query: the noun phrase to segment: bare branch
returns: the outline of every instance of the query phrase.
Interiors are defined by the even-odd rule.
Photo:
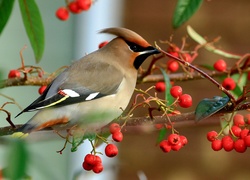
[[[175,127],[180,126],[197,126],[207,124],[218,124],[219,122],[220,113],[218,113],[210,117],[205,120],[198,123],[194,122],[195,117],[194,112],[188,112],[190,113],[185,113],[178,115],[173,116],[169,116],[171,122],[175,124],[174,125]],[[167,123],[169,122],[166,116],[155,116],[153,120],[149,117],[133,117],[126,120],[119,120],[119,123],[122,124],[126,122],[126,124],[124,128],[125,130],[131,132],[129,129],[132,128],[132,129],[136,127],[142,127],[142,129],[144,125],[152,125],[156,124]],[[16,129],[12,128],[11,126],[3,127],[0,128],[0,136],[4,136],[13,134],[16,130],[18,128],[22,126],[22,124],[18,124],[20,125],[16,125]],[[103,130],[107,129],[108,130],[109,125],[107,125]],[[43,129],[47,131],[53,129]]]

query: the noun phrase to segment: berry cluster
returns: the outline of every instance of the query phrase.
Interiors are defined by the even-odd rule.
[[[207,133],[207,139],[211,142],[212,142],[211,146],[214,151],[218,151],[222,149],[222,148],[226,151],[228,152],[233,150],[233,149],[237,152],[242,153],[246,151],[247,147],[250,147],[250,134],[249,130],[248,125],[250,125],[250,114],[245,115],[246,120],[245,122],[244,116],[240,114],[236,114],[233,118],[233,124],[230,129],[230,133],[228,135],[224,135],[220,140],[219,138],[220,134],[219,134],[215,131],[211,131]]]
[[[188,53],[182,53],[179,48],[179,47],[172,45],[167,49],[168,53],[176,57],[178,57],[182,59],[187,62],[191,63],[192,62],[192,58],[190,54]],[[167,70],[170,72],[176,72],[179,68],[179,64],[175,59],[171,58],[167,61],[166,67],[167,65]]]
[[[173,97],[178,99],[179,106],[184,108],[188,108],[192,106],[192,97],[188,94],[182,94],[182,90],[181,86],[173,86],[172,88],[171,86],[170,93],[172,96]]]
[[[9,79],[14,78],[20,78],[21,76],[21,71],[20,71],[16,69],[13,69],[9,71],[8,77]],[[38,91],[40,95],[43,94],[43,93],[47,87],[48,86],[45,85],[41,86],[38,90]],[[39,72],[38,76],[41,77],[42,77],[42,73]]]
[[[83,163],[82,164],[83,169],[88,170],[86,171],[91,171],[91,170],[96,173],[99,173],[103,171],[103,167],[101,158],[99,156],[91,154],[87,154],[84,159]]]
[[[181,86],[173,86],[172,88],[171,86],[170,92],[171,96],[178,99],[179,106],[184,108],[188,108],[192,106],[192,97],[188,94],[182,94],[182,90]],[[157,82],[155,85],[155,87],[156,91],[160,92],[164,92],[166,90],[166,86],[164,82]]]
[[[91,171],[91,170],[96,173],[99,173],[103,171],[103,167],[101,158],[99,156],[91,154],[87,154],[85,157],[82,165],[83,169],[88,170],[86,171]],[[112,139],[117,142],[121,142],[123,139],[123,134],[122,134],[120,125],[116,123],[112,123],[109,128],[109,130],[112,136]],[[118,149],[116,145],[111,143],[108,143],[105,148],[105,154],[106,156],[111,158],[116,156],[118,153]]]
[[[180,135],[173,133],[174,134],[170,134],[167,139],[161,141],[159,145],[162,150],[162,151],[166,153],[171,151],[171,150],[175,151],[179,151],[180,149],[188,143],[188,141],[186,137],[182,135]]]
[[[74,0],[70,2],[69,2],[66,7],[59,7],[56,12],[56,17],[61,20],[64,21],[68,20],[70,15],[70,12],[74,14],[78,14],[84,11],[85,11],[89,10],[92,4],[92,0]]]
[[[121,142],[123,139],[123,134],[122,134],[120,125],[117,123],[113,123],[109,126],[109,130],[112,135],[112,139],[117,142]]]
[[[230,77],[228,77],[224,79],[222,83],[222,85],[225,89],[230,90],[234,90],[236,86],[236,84],[234,80]],[[215,70],[219,71],[220,72],[225,72],[227,69],[227,63],[222,59],[220,59],[216,61],[213,66]]]

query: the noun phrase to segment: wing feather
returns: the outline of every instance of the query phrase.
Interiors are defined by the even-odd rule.
[[[25,112],[37,110],[50,107],[54,107],[67,105],[86,101],[90,101],[99,98],[109,95],[115,94],[123,79],[123,75],[117,68],[110,64],[101,61],[97,63],[93,60],[87,60],[88,58],[77,61],[71,65],[68,69],[64,70],[60,75],[55,78],[48,87],[43,94],[16,116],[16,117]],[[78,96],[72,96],[68,93],[67,93],[66,89],[80,95]]]

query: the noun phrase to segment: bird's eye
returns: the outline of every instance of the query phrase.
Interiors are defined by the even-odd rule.
[[[128,42],[125,43],[127,43],[130,49],[134,52],[140,52],[144,50],[144,48],[134,43],[126,41]]]
[[[137,47],[138,46],[134,44],[130,46],[130,49],[134,51],[135,52],[136,52],[140,49]]]

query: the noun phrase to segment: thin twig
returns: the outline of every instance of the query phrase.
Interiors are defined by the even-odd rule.
[[[200,69],[191,64],[190,63],[183,60],[179,58],[174,56],[167,52],[163,50],[158,46],[157,46],[160,51],[166,55],[172,58],[185,65],[186,66],[187,66],[193,69],[197,72],[201,74],[202,76],[206,78],[214,84],[229,97],[233,104],[234,102],[234,105],[236,101],[234,97],[230,92],[231,91],[226,90],[223,86],[210,76],[206,73]]]

